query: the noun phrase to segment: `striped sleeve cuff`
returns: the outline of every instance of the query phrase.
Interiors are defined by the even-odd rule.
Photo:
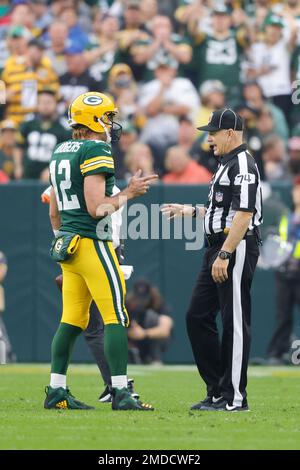
[[[99,170],[99,172],[105,172],[107,168],[110,172],[114,172],[114,161],[112,157],[106,156],[99,156],[97,157],[91,158],[84,161],[80,166],[81,173],[84,175],[95,170]]]

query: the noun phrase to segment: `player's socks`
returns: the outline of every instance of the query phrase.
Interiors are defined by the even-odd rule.
[[[127,388],[128,385],[127,380],[127,375],[120,375],[118,376],[112,376],[111,379],[112,387],[118,389]]]
[[[118,377],[123,377],[123,379],[116,379],[118,384],[118,388],[127,387],[127,373],[128,351],[128,346],[127,333],[125,327],[120,324],[110,324],[105,326],[104,348],[105,356],[109,365],[111,373],[112,379]],[[123,387],[121,387],[121,382],[122,380]],[[126,376],[126,384],[124,378]],[[113,382],[112,385],[114,387]]]
[[[60,323],[52,342],[51,353],[51,373],[53,374],[66,375],[67,370],[72,350],[76,339],[78,335],[82,332],[81,328],[68,324],[64,323]]]
[[[51,373],[50,382],[50,387],[53,389],[59,388],[61,387],[65,389],[67,388],[66,385],[66,375],[61,374]]]

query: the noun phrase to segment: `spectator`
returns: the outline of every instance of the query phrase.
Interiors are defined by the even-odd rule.
[[[31,0],[30,2],[34,17],[35,17],[34,26],[38,31],[43,32],[51,23],[53,18],[48,8],[47,4],[47,0]]]
[[[206,168],[209,172],[211,174],[215,173],[218,163],[217,159],[216,159],[210,146],[207,142],[207,134],[203,133],[199,136],[195,126],[189,118],[184,116],[179,119],[178,140],[178,146],[182,148],[184,152],[189,154],[193,160],[197,161],[201,166]]]
[[[79,22],[78,15],[76,9],[72,7],[68,7],[63,9],[59,17],[63,23],[65,23],[68,29],[68,37],[71,44],[79,44],[84,50],[88,45],[89,41],[87,33],[83,29]]]
[[[45,87],[51,88],[54,92],[58,92],[59,86],[58,78],[56,74],[45,55],[45,47],[43,42],[39,39],[34,38],[29,41],[27,54],[29,67],[36,72],[38,83],[38,90]],[[49,67],[47,73],[39,68],[45,66],[46,63]]]
[[[158,1],[156,0],[140,0],[143,23],[148,31],[152,31],[152,24],[154,19],[158,14]]]
[[[10,27],[18,27],[22,26],[30,32],[32,37],[37,37],[41,32],[41,30],[35,27],[36,16],[32,7],[29,3],[24,1],[23,3],[15,4],[12,9],[10,20]]]
[[[209,34],[199,29],[195,18],[194,25],[190,31],[194,39],[193,49],[194,53],[192,66],[197,88],[206,80],[220,80],[226,88],[227,97],[227,101],[235,101],[240,99],[241,91],[240,63],[245,49],[248,45],[249,40],[247,31],[245,27],[239,28],[235,33],[231,29],[231,11],[226,5],[218,4],[214,7],[212,14],[212,32]]]
[[[15,362],[16,359],[12,349],[5,325],[3,320],[3,316],[5,311],[5,300],[3,284],[7,273],[7,261],[5,255],[0,250],[0,364],[4,364],[8,362]]]
[[[175,61],[167,62],[162,61],[157,64],[155,70],[155,79],[144,85],[141,89],[139,105],[146,115],[148,119],[146,124],[142,131],[140,138],[142,142],[149,144],[155,153],[158,153],[160,160],[168,147],[177,143],[177,138],[179,123],[179,116],[188,115],[192,120],[199,105],[199,100],[197,92],[189,79],[176,77],[177,66]]]
[[[126,304],[128,312],[131,322],[128,330],[129,344],[133,348],[137,348],[141,361],[146,364],[162,364],[162,354],[166,351],[170,341],[173,322],[163,299],[157,288],[153,286],[147,281],[142,279],[135,282],[132,291],[128,293]]]
[[[133,76],[132,72],[129,65],[120,63],[113,66],[109,72],[108,85],[108,91],[114,98],[116,106],[119,110],[120,119],[124,121],[131,121],[138,127],[142,127],[145,122],[145,116],[139,113],[138,102],[138,88]]]
[[[142,79],[146,81],[152,80],[158,63],[172,62],[179,67],[179,76],[180,74],[180,64],[187,64],[190,62],[192,55],[192,49],[189,43],[180,36],[172,32],[172,24],[170,18],[166,16],[158,15],[152,20],[151,29],[152,37],[148,36],[141,40],[135,42],[132,48],[132,54],[134,63],[141,65],[145,65],[145,71]]]
[[[51,90],[44,89],[40,92],[38,98],[38,115],[31,120],[24,122],[20,127],[18,147],[15,151],[14,157],[15,163],[15,178],[38,179],[48,183],[49,177],[49,162],[53,151],[56,145],[61,142],[70,138],[70,132],[63,125],[57,116],[57,101],[55,93]]]
[[[262,90],[259,84],[254,80],[245,83],[243,87],[243,96],[246,102],[252,107],[262,112],[266,111],[270,113],[272,118],[274,133],[278,134],[286,143],[289,135],[289,131],[286,119],[282,110],[272,103],[265,100]]]
[[[52,0],[51,3],[50,7],[51,9],[51,13],[54,18],[59,18],[62,13],[64,9],[68,8],[72,8],[74,5],[74,0]]]
[[[182,0],[176,10],[174,15],[179,24],[184,26],[184,32],[190,31],[194,32],[196,28],[197,29],[204,30],[209,30],[209,10],[206,5],[203,4],[202,0]]]
[[[133,49],[136,43],[140,41],[147,41],[150,35],[145,30],[143,23],[143,19],[140,0],[128,0],[125,4],[124,14],[123,19],[125,23],[118,34],[118,48],[115,63],[124,63],[128,64],[133,72],[134,76],[137,81],[141,80],[144,70],[144,66],[135,61],[134,58]]]
[[[289,356],[293,323],[293,309],[294,305],[300,306],[300,293],[299,289],[300,275],[300,178],[299,176],[294,179],[293,189],[292,193],[294,209],[290,214],[284,214],[281,218],[278,229],[281,240],[285,242],[288,241],[293,244],[293,251],[288,259],[278,270],[275,275],[276,307],[276,325],[267,352],[270,364],[275,365],[285,363],[289,363]]]
[[[284,142],[279,137],[274,134],[270,134],[264,141],[263,150],[263,158],[265,175],[267,181],[273,181],[280,180],[288,178],[287,157]]]
[[[116,54],[118,43],[117,36],[119,29],[119,22],[117,18],[108,14],[103,15],[100,11],[94,17],[92,34],[90,37],[90,43],[88,48],[85,52],[85,56],[90,66],[89,70],[92,77],[97,81],[102,81],[104,88],[107,88],[108,80],[107,80],[109,72],[116,61]]]
[[[6,118],[11,119],[19,124],[30,114],[36,111],[38,91],[46,86],[51,88],[57,93],[59,86],[57,77],[53,69],[50,61],[43,53],[44,46],[39,39],[32,39],[28,44],[27,52],[23,55],[14,55],[7,60],[2,76],[6,85],[7,93]],[[27,33],[25,29],[21,27],[16,27],[9,33],[13,36],[25,38]]]
[[[283,17],[284,23],[284,32],[286,35],[290,35],[294,24],[296,24],[298,32],[297,39],[297,43],[300,44],[300,5],[298,0],[285,0],[281,2],[276,2],[272,9],[274,13],[279,15]]]
[[[207,169],[191,159],[187,152],[184,152],[182,148],[177,146],[175,146],[170,148],[167,152],[166,156],[165,165],[168,172],[163,178],[163,183],[180,184],[199,184],[210,183],[212,175]]]
[[[194,157],[193,148],[195,141],[197,133],[196,129],[194,125],[194,124],[190,118],[186,116],[183,116],[179,118],[178,138],[178,146],[182,148],[184,152],[189,153]]]
[[[27,51],[27,46],[28,42],[32,37],[30,32],[25,28],[21,26],[17,26],[10,28],[6,37],[7,45],[10,55],[15,56],[25,56]]]
[[[142,170],[142,175],[145,176],[155,173],[154,166],[154,161],[153,156],[151,150],[149,146],[138,142],[130,146],[124,160],[125,170],[125,179],[128,180],[140,169]]]
[[[262,89],[264,96],[271,99],[273,103],[279,107],[283,112],[287,120],[289,119],[290,106],[291,102],[291,89],[290,68],[291,54],[294,48],[296,39],[296,28],[295,24],[290,38],[287,39],[283,36],[282,31],[284,24],[281,17],[272,14],[265,20],[265,36],[263,41],[252,44],[250,55],[250,67],[248,71],[248,78],[257,80]]]
[[[95,80],[91,75],[88,68],[88,64],[85,56],[83,52],[83,48],[79,45],[74,44],[67,49],[66,50],[67,71],[64,75],[60,77],[61,90],[62,102],[60,103],[59,110],[61,114],[66,113],[71,102],[78,96],[83,93],[90,91],[98,91],[103,89],[102,83]]]
[[[212,112],[218,109],[221,109],[225,107],[225,94],[226,90],[224,84],[219,80],[207,80],[202,83],[199,90],[201,102],[201,105],[195,117],[195,127],[199,127],[207,123]]]
[[[225,107],[225,94],[226,90],[224,84],[219,80],[205,80],[200,87],[199,91],[200,95],[201,105],[195,118],[195,128],[203,125],[207,123],[211,114],[215,110],[220,109]],[[210,173],[215,173],[218,163],[210,146],[207,140],[207,134],[202,132],[198,132],[197,137],[190,152],[193,158],[198,161],[198,163],[205,167]]]
[[[288,142],[289,160],[288,160],[290,172],[291,172],[292,176],[297,177],[295,176],[300,175],[300,138],[299,136],[295,136],[291,138],[290,138]]]
[[[9,28],[4,40],[0,42],[2,47],[1,54],[1,79],[5,81],[5,76],[3,73],[6,65],[9,74],[14,73],[21,68],[26,56],[27,48],[28,41],[31,36],[30,32],[23,27],[16,27]],[[7,74],[5,83],[6,91],[6,98],[5,102],[8,106],[12,100],[15,92],[14,87],[9,82],[9,76]],[[1,118],[4,111],[1,109]]]
[[[46,55],[50,60],[52,64],[54,69],[59,77],[67,72],[67,67],[65,51],[68,46],[70,46],[70,41],[68,38],[68,28],[65,23],[59,20],[52,23],[48,30],[48,39],[44,38],[45,42],[47,46]]]
[[[267,105],[260,110],[260,112],[256,123],[259,131],[263,139],[264,139],[272,134],[277,136],[275,129],[275,124],[273,120],[272,113],[269,109]]]
[[[1,135],[0,144],[0,170],[7,176],[7,180],[14,178],[14,162],[13,158],[14,152],[16,145],[16,125],[13,121],[7,120],[1,121],[0,128]],[[5,179],[5,176],[2,177]]]

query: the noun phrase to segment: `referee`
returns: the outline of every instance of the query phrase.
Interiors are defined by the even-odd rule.
[[[258,227],[262,222],[262,202],[259,171],[255,162],[243,141],[243,119],[231,109],[225,108],[212,113],[209,124],[198,129],[209,133],[208,141],[220,163],[212,180],[206,209],[176,204],[167,204],[161,211],[171,218],[188,215],[204,217],[204,228],[206,237],[206,248],[202,268],[196,283],[186,318],[188,333],[198,370],[207,387],[207,398],[192,406],[191,410],[230,411],[247,411],[248,407],[246,390],[247,380],[247,373],[250,345],[250,327],[251,305],[250,289],[259,253],[258,247],[260,240]],[[223,336],[220,344],[216,321],[217,311],[221,311],[223,327]]]

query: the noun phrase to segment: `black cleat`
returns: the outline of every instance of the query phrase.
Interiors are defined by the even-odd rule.
[[[190,409],[193,410],[208,410],[214,403],[218,403],[221,399],[223,397],[214,398],[216,397],[207,396],[205,399],[193,405]]]
[[[105,389],[99,397],[99,401],[102,403],[111,403],[112,401],[112,387],[108,385],[106,385]]]
[[[232,405],[232,406],[227,403],[225,411],[234,412],[239,412],[250,411],[249,407],[248,406],[247,402],[240,406],[236,406]]]
[[[199,410],[210,411],[223,411],[234,412],[245,411],[249,411],[248,405],[246,401],[242,406],[229,405],[229,404],[226,399],[225,399],[221,397],[216,401],[215,401],[210,404],[204,406]]]

